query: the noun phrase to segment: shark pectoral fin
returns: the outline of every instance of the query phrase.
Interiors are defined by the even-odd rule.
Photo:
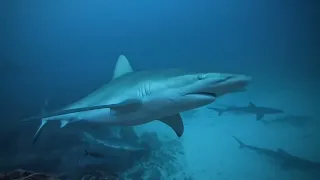
[[[124,75],[128,73],[133,72],[133,70],[129,62],[125,56],[124,55],[120,55],[117,60],[113,75],[113,79],[115,79]]]
[[[249,103],[249,107],[256,107],[256,105],[254,103],[250,101]]]
[[[68,121],[66,120],[61,120],[60,123],[60,128],[61,128],[65,127],[68,123]]]
[[[181,137],[183,135],[184,129],[184,125],[180,114],[175,114],[177,115],[169,116],[165,117],[159,120],[160,121],[164,123],[169,126],[174,130],[178,137]]]
[[[109,105],[110,109],[116,113],[119,112],[124,113],[136,111],[140,108],[142,103],[141,102],[140,100],[136,99],[129,99],[127,100],[126,100],[120,103],[114,104]]]
[[[258,114],[257,113],[256,118],[257,121],[261,120],[264,116],[264,114]]]
[[[33,138],[33,140],[32,144],[35,144],[37,141],[41,133],[43,126],[48,122],[46,120],[42,120],[40,125],[37,130]]]

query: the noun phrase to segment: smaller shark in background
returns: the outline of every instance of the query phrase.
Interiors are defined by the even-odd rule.
[[[106,147],[115,149],[119,150],[134,151],[141,151],[146,150],[148,149],[147,145],[146,145],[142,143],[137,143],[126,140],[120,139],[122,138],[117,138],[113,137],[102,140],[103,139],[98,139],[94,137],[89,133],[88,132],[84,132],[83,135],[83,140],[89,142],[93,142],[99,144],[100,144]]]
[[[271,120],[264,120],[260,121],[265,124],[263,125],[280,124],[287,124],[296,127],[304,127],[310,123],[313,119],[311,116],[297,115],[287,115],[283,116],[280,116],[275,118]]]
[[[265,148],[262,148],[246,144],[234,136],[232,136],[239,144],[239,148],[241,149],[246,148],[251,150],[257,153],[274,159],[281,163],[281,166],[283,170],[297,170],[301,171],[310,170],[316,170],[316,171],[320,170],[320,164],[319,162],[315,162],[295,156],[291,154],[280,148],[276,150],[269,149]]]
[[[96,158],[105,158],[105,156],[97,152],[85,150],[84,155],[86,156],[90,156]]]
[[[267,114],[277,114],[284,113],[284,111],[279,109],[267,107],[256,106],[254,103],[250,102],[249,102],[248,106],[228,106],[225,108],[224,109],[220,108],[208,107],[208,109],[211,109],[219,113],[218,114],[220,117],[223,113],[228,112],[235,113],[240,114],[238,113],[245,114],[255,114],[256,116],[256,120],[260,120]]]

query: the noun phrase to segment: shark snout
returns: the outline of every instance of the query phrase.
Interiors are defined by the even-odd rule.
[[[244,88],[250,84],[252,80],[252,77],[251,76],[241,75],[237,75],[233,76],[230,80],[231,82],[232,80],[234,84],[240,87]]]
[[[245,75],[240,75],[226,74],[223,82],[220,83],[214,88],[218,96],[221,96],[225,94],[238,92],[242,92],[246,91],[246,87],[251,83],[252,79],[252,77]]]

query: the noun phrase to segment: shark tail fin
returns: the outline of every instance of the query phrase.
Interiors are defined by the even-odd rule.
[[[240,140],[234,136],[232,136],[239,144],[239,148],[241,149],[246,147],[246,145]]]
[[[47,121],[45,120],[41,120],[41,123],[36,132],[33,138],[32,144],[34,145],[37,141],[40,136],[41,132],[42,132],[42,128],[43,128],[46,123],[47,125]]]
[[[20,122],[27,122],[35,120],[39,120],[46,116],[48,113],[47,109],[48,105],[48,99],[45,99],[43,108],[41,110],[41,115],[31,117],[27,118],[21,120]]]
[[[42,128],[46,125],[48,121],[44,120],[41,120],[41,123],[36,132],[33,138],[32,144],[34,145],[37,141],[39,138],[42,131]],[[48,106],[48,99],[45,99],[44,105],[42,109],[42,116],[45,116],[47,114],[47,110],[46,110]],[[32,118],[24,120],[22,121],[27,121],[35,119],[37,119],[37,117],[33,118]]]
[[[221,109],[212,107],[208,107],[208,109],[211,109],[217,112],[219,117],[220,116],[226,111],[223,109]]]

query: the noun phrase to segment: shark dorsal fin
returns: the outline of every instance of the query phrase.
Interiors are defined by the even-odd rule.
[[[128,60],[124,55],[120,55],[117,60],[113,75],[113,79],[115,79],[124,75],[128,73],[133,72],[133,70]]]
[[[256,107],[256,105],[252,102],[250,100],[249,105],[251,107]]]

